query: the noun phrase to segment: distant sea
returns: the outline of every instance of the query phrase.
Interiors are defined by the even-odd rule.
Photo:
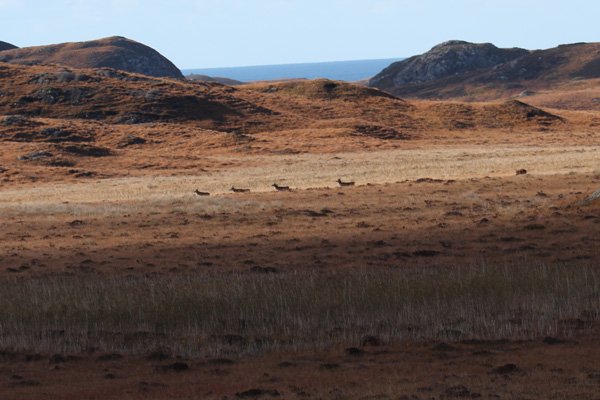
[[[297,64],[273,65],[239,67],[196,69],[186,69],[182,70],[184,75],[196,74],[233,79],[244,82],[271,80],[292,79],[306,79],[325,78],[334,80],[351,81],[359,81],[373,77],[394,62],[403,60],[401,57],[394,59],[385,59],[329,62]]]

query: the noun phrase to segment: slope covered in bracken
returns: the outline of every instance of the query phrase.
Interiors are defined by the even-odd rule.
[[[221,124],[254,114],[269,114],[268,110],[263,109],[236,97],[233,89],[219,84],[187,82],[169,79],[156,78],[109,69],[79,69],[51,66],[23,66],[0,63],[0,89],[4,95],[0,99],[0,113],[57,118],[102,120],[111,123],[138,123],[158,121],[196,121],[209,126]]]
[[[217,83],[185,81],[151,77],[109,69],[79,69],[55,66],[25,66],[0,63],[0,115],[20,115],[45,118],[94,120],[112,124],[137,124],[157,122],[192,124],[199,127],[224,131],[250,133],[302,127],[347,127],[365,123],[375,123],[391,128],[411,132],[427,129],[442,129],[452,126],[442,120],[449,118],[448,109],[424,106],[417,102],[409,102],[381,91],[347,83],[324,80],[271,83],[244,85],[234,88]],[[531,118],[513,118],[523,113],[544,114],[521,102],[521,107],[487,107],[488,112],[473,112],[473,127],[488,127],[500,119],[506,127],[537,121]],[[557,117],[540,123],[545,126],[561,122]],[[480,105],[465,106],[475,110],[483,109]]]
[[[502,129],[565,129],[570,124],[566,119],[525,103],[513,100],[487,103],[458,103],[412,100],[408,101],[378,90],[348,83],[323,80],[272,83],[265,83],[241,85],[240,95],[256,103],[277,111],[281,121],[292,117],[302,122],[302,127],[323,128],[327,127],[346,128],[384,139],[405,139],[417,134],[442,130],[472,130],[493,128]],[[285,124],[296,128],[299,124]]]
[[[155,50],[145,45],[123,37],[116,36],[92,41],[67,43],[16,49],[4,52],[0,56],[0,61],[28,65],[55,64],[64,65],[79,68],[98,68],[105,67],[159,77],[183,78],[182,72],[170,61]]]

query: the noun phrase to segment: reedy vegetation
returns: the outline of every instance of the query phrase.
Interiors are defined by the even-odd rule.
[[[600,270],[595,265],[536,265],[528,261],[500,266],[481,265],[453,268],[406,268],[328,273],[313,271],[266,274],[255,273],[210,275],[179,274],[159,276],[60,276],[22,279],[17,277],[0,281],[0,349],[53,353],[75,353],[91,349],[140,354],[158,350],[187,357],[236,355],[283,349],[320,348],[335,345],[357,345],[363,335],[376,335],[386,344],[400,341],[526,339],[550,336],[570,336],[577,330],[590,329],[600,321]]]

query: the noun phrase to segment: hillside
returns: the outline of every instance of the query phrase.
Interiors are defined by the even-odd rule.
[[[212,127],[241,119],[254,114],[269,113],[269,111],[236,97],[233,89],[214,83],[197,83],[158,78],[124,72],[106,68],[98,69],[80,69],[52,66],[28,66],[5,64],[0,63],[0,91],[4,94],[0,99],[0,114],[19,114],[29,116],[54,118],[100,120],[110,123],[124,123],[135,124],[160,121],[184,121],[201,123],[203,126]]]
[[[525,103],[512,100],[488,103],[437,102],[406,100],[378,90],[344,82],[319,79],[310,81],[294,81],[274,83],[258,83],[239,86],[238,95],[253,103],[274,111],[277,115],[269,117],[269,121],[262,129],[266,127],[271,131],[279,129],[317,128],[322,129],[344,129],[355,134],[383,139],[407,139],[426,132],[444,130],[512,129],[519,128],[543,130],[568,128],[572,122]]]
[[[584,114],[551,112],[517,101],[482,103],[407,101],[379,90],[337,81],[321,80],[250,84],[231,87],[215,83],[157,78],[110,69],[79,69],[60,66],[29,66],[0,63],[0,141],[3,147],[0,164],[5,182],[29,182],[32,178],[61,181],[91,176],[120,177],[172,169],[186,174],[201,168],[218,170],[222,165],[210,157],[234,154],[236,158],[252,155],[271,155],[393,149],[420,146],[426,143],[442,146],[463,141],[474,143],[504,142],[509,136],[512,143],[530,143],[533,139],[551,143],[583,126],[586,131],[594,122]],[[586,143],[587,136],[581,136],[581,143]]]
[[[489,43],[477,44],[460,41],[448,41],[436,46],[426,53],[393,64],[371,79],[370,86],[388,90],[408,85],[421,84],[448,78],[457,78],[471,72],[490,68],[518,58],[527,54],[527,50],[521,49],[501,49]]]
[[[187,174],[200,168],[218,170],[222,165],[210,157],[234,154],[236,158],[251,155],[271,155],[391,149],[419,146],[429,142],[441,146],[462,141],[473,143],[503,141],[510,137],[513,143],[529,143],[533,140],[552,142],[586,123],[585,130],[594,122],[578,114],[557,114],[517,101],[486,103],[408,101],[375,89],[343,82],[324,80],[250,84],[231,87],[215,83],[156,78],[109,69],[78,69],[59,66],[29,66],[0,63],[0,140],[3,150],[0,160],[0,178],[7,182],[28,182],[33,179],[59,181],[100,176],[120,177],[171,169]],[[512,135],[514,131],[527,134]]]
[[[429,52],[392,65],[370,80],[369,85],[400,96],[418,98],[451,98],[475,101],[481,101],[518,96],[526,96],[535,91],[554,89],[559,86],[565,90],[581,81],[600,77],[600,43],[583,43],[559,46],[555,48],[544,50],[528,51],[520,49],[499,49],[490,44],[481,45],[464,42],[448,42],[435,47]]]
[[[0,51],[10,50],[15,49],[19,48],[18,47],[6,42],[0,41]]]
[[[153,49],[135,41],[121,37],[110,37],[93,41],[68,43],[8,50],[0,54],[0,61],[10,63],[31,65],[56,64],[79,68],[110,68],[157,77],[184,78],[176,66],[163,56]]]
[[[293,80],[277,82],[255,83],[245,85],[245,88],[265,93],[280,93],[304,97],[313,100],[334,100],[338,99],[345,100],[356,100],[377,97],[385,98],[395,100],[401,100],[394,96],[379,90],[368,88],[362,86],[344,82],[325,79],[317,79],[313,80]]]
[[[234,86],[242,84],[243,82],[233,79],[222,77],[215,77],[206,75],[198,74],[191,74],[186,76],[186,79],[192,81],[210,82],[214,82],[219,83],[225,85]]]
[[[448,104],[409,102],[379,90],[337,81],[323,80],[252,84],[242,85],[235,88],[216,83],[156,78],[108,69],[81,69],[53,66],[25,66],[0,63],[0,115],[18,115],[41,118],[94,120],[109,124],[137,124],[163,122],[193,125],[200,128],[247,134],[304,129],[327,129],[382,138],[406,138],[415,133],[429,130],[495,128],[509,129],[522,126],[534,126],[538,129],[564,128],[565,122],[560,118],[548,118],[544,111],[523,103],[500,107],[487,104]]]

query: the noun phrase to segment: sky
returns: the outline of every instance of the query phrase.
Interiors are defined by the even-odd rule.
[[[456,39],[478,42],[491,42],[501,47],[547,48],[566,43],[600,41],[598,25],[600,2],[593,0],[277,0],[0,0],[0,40],[22,47],[73,41],[82,41],[115,35],[128,37],[153,47],[183,69],[389,58],[406,57],[425,52],[440,42]]]

